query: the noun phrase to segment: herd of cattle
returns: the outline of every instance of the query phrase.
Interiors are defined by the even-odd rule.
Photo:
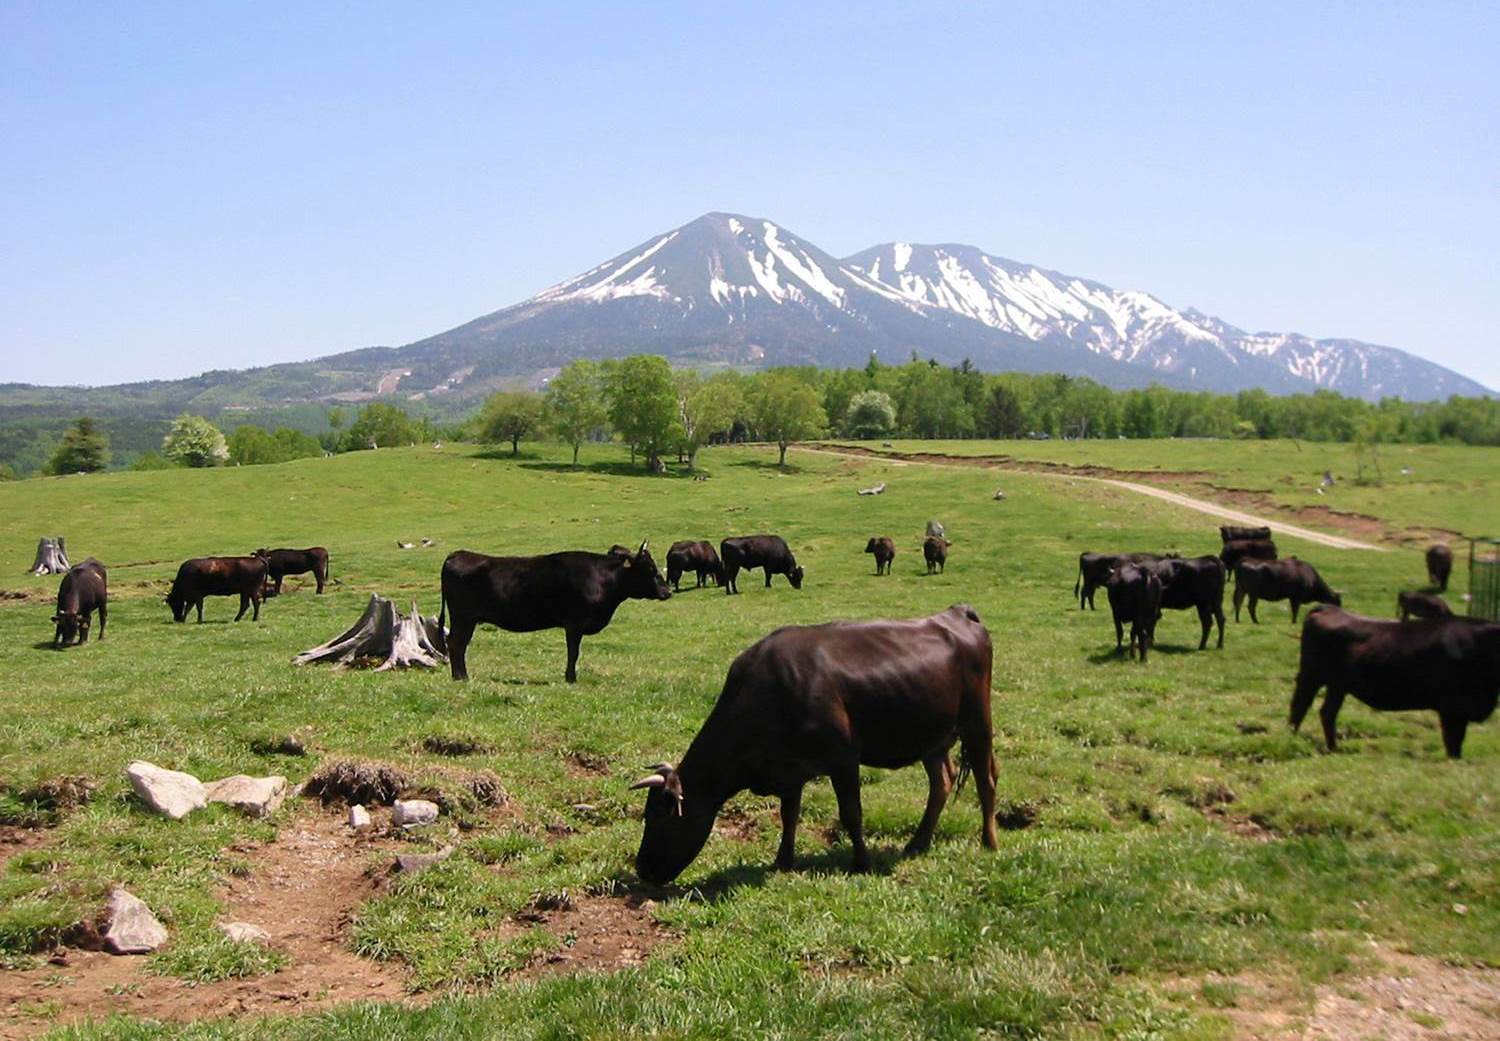
[[[925,850],[948,797],[972,774],[979,792],[984,845],[995,847],[995,767],[990,709],[992,651],[989,633],[972,607],[957,605],[926,618],[784,627],[759,640],[732,662],[719,700],[678,766],[662,762],[632,787],[648,789],[644,834],[636,863],[641,878],[658,883],[675,878],[700,852],[725,801],[742,790],[780,797],[783,832],[776,865],[790,867],[803,786],[812,778],[830,776],[857,870],[867,867],[860,803],[860,768],[924,764],[929,780],[928,805],[907,852]],[[1221,554],[1194,558],[1152,553],[1081,554],[1074,592],[1081,608],[1093,609],[1096,589],[1105,588],[1121,653],[1128,623],[1130,655],[1146,660],[1162,610],[1197,610],[1203,650],[1215,625],[1223,647],[1225,585],[1232,578],[1236,619],[1246,598],[1253,622],[1258,601],[1289,601],[1294,624],[1303,604],[1317,604],[1304,623],[1289,723],[1298,728],[1318,691],[1327,687],[1321,714],[1327,748],[1334,749],[1336,715],[1348,694],[1378,710],[1433,709],[1438,715],[1447,754],[1459,758],[1467,725],[1490,717],[1500,694],[1500,625],[1458,617],[1433,593],[1403,592],[1399,598],[1400,621],[1381,620],[1345,613],[1339,596],[1304,560],[1279,558],[1269,529],[1223,527]],[[440,624],[454,680],[467,679],[466,651],[477,626],[485,622],[516,633],[561,627],[567,639],[566,680],[574,683],[581,639],[604,629],[625,599],[668,600],[686,574],[735,594],[739,572],[761,568],[767,588],[778,573],[800,590],[805,575],[784,539],[773,534],[725,538],[716,551],[708,541],[679,541],[670,548],[664,578],[644,542],[634,551],[618,544],[605,553],[577,551],[508,558],[456,550],[442,563]],[[240,596],[238,619],[280,591],[285,575],[313,573],[320,594],[328,579],[328,551],[314,548],[188,560],[179,567],[166,601],[178,623],[211,596]],[[54,617],[57,646],[86,641],[94,611],[103,637],[107,610],[107,570],[91,557],[64,574]],[[1445,591],[1452,564],[1451,551],[1435,545],[1426,556],[1432,586]],[[880,575],[889,574],[897,546],[889,537],[872,537],[866,547]],[[923,552],[929,573],[944,568],[949,542],[929,529]],[[957,770],[949,758],[954,743],[961,747]]]

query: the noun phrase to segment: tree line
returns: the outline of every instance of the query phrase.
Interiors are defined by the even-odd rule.
[[[1091,380],[1055,374],[982,373],[967,362],[952,367],[914,357],[902,365],[884,365],[873,357],[861,368],[786,367],[757,372],[674,370],[662,356],[643,354],[615,360],[571,362],[540,390],[493,393],[472,418],[452,425],[409,415],[396,404],[373,401],[348,418],[341,407],[327,411],[327,429],[317,436],[289,427],[269,429],[245,422],[225,433],[203,416],[183,415],[172,423],[158,450],[136,458],[131,468],[264,464],[329,453],[408,445],[444,439],[507,445],[517,455],[522,441],[546,437],[571,446],[575,465],[582,443],[618,439],[645,469],[660,471],[670,456],[691,469],[702,446],[716,442],[752,440],[777,443],[781,464],[792,441],[824,436],[856,438],[1285,438],[1377,444],[1390,442],[1500,445],[1500,400],[1452,397],[1443,402],[1367,401],[1326,391],[1280,397],[1258,389],[1229,394],[1148,388],[1115,391]],[[63,434],[44,470],[54,474],[102,471],[111,461],[109,441],[97,421],[83,416]]]

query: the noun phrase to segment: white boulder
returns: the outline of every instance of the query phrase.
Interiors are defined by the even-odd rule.
[[[106,907],[103,935],[105,947],[110,953],[121,955],[148,953],[162,946],[169,939],[167,930],[144,902],[119,886],[110,891]]]
[[[227,777],[206,786],[207,801],[229,805],[252,817],[261,818],[269,816],[279,808],[287,795],[287,779],[279,775],[256,777],[241,774]]]
[[[199,779],[190,774],[162,768],[146,761],[136,760],[127,765],[126,774],[135,793],[155,811],[177,820],[207,804],[207,789]]]
[[[434,823],[439,815],[439,807],[431,801],[419,799],[396,800],[393,805],[392,824],[399,827],[410,827]]]

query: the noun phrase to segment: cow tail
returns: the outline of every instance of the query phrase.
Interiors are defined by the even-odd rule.
[[[960,744],[960,763],[951,798],[957,798],[972,772],[972,767],[968,748]]]
[[[438,620],[438,626],[440,632],[445,630],[446,604],[446,598],[445,594],[440,594],[440,612]]]
[[[1080,592],[1083,575],[1083,565],[1081,559],[1080,561],[1077,579],[1075,581],[1075,587],[1073,593],[1075,598],[1077,598]]]

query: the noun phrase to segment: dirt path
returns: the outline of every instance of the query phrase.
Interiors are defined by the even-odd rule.
[[[883,460],[900,464],[913,464],[954,469],[979,467],[1032,473],[1072,480],[1101,483],[1158,499],[1242,526],[1268,526],[1278,533],[1337,549],[1386,551],[1385,547],[1347,537],[1325,533],[1252,514],[1155,486],[1114,478],[1060,470],[1056,467],[1041,468],[1003,462],[994,458],[976,457],[965,461],[952,456],[946,461],[895,454],[799,444],[794,449],[850,458]]]

